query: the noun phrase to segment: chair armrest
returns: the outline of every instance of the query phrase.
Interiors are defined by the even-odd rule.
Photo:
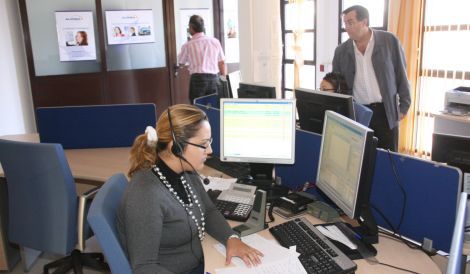
[[[85,234],[84,236],[85,231],[86,213],[86,209],[87,201],[93,199],[96,194],[99,190],[101,186],[96,186],[98,187],[93,188],[78,196],[78,210],[77,231],[78,235],[77,242],[77,249],[81,251],[84,251],[85,247]]]

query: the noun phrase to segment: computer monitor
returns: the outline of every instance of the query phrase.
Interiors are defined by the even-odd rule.
[[[326,110],[331,110],[355,121],[355,115],[352,96],[329,92],[317,91],[299,88],[295,90],[295,97],[297,100],[297,108],[299,119],[300,128],[309,131],[321,134],[323,129],[323,123]]]
[[[466,259],[466,255],[463,255],[463,245],[466,223],[467,199],[467,193],[463,191],[460,195],[459,201],[452,239],[448,262],[446,270],[446,274],[465,273]]]
[[[295,99],[254,99],[221,99],[220,120],[220,127],[221,161],[238,162],[250,163],[251,174],[254,178],[256,184],[264,180],[272,182],[273,164],[293,164],[295,160]]]
[[[446,164],[460,168],[463,172],[470,173],[470,137],[461,136],[445,134],[434,133],[433,135],[432,152],[431,157],[433,161],[448,163]]]
[[[275,87],[266,85],[258,84],[244,83],[240,82],[237,94],[238,99],[239,98],[276,98],[276,96]]]
[[[353,219],[357,220],[360,225],[356,231],[361,237],[362,241],[368,244],[378,243],[378,230],[377,225],[372,215],[369,201],[372,183],[372,179],[375,166],[375,157],[376,153],[377,139],[373,137],[374,131],[356,122],[333,111],[326,111],[325,116],[316,182],[316,186],[348,216]]]

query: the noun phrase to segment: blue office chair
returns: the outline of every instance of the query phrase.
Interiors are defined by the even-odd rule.
[[[128,182],[126,177],[121,173],[112,176],[107,181],[100,189],[94,198],[88,212],[88,221],[94,232],[97,239],[103,250],[104,254],[113,274],[132,274],[130,263],[121,245],[117,234],[116,221],[116,214],[123,194]]]
[[[8,233],[10,242],[18,244],[22,254],[25,270],[29,269],[43,251],[67,256],[44,266],[44,273],[48,273],[49,269],[56,269],[56,273],[65,273],[72,268],[75,273],[82,273],[82,265],[88,266],[100,270],[109,269],[105,263],[103,255],[99,253],[83,254],[85,236],[88,231],[84,221],[87,198],[92,195],[93,190],[77,198],[75,184],[61,144],[47,144],[0,140],[0,163],[3,169],[7,183],[9,206],[9,224]]]

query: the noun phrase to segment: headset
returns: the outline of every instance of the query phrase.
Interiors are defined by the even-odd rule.
[[[177,141],[175,133],[173,127],[170,111],[170,107],[168,107],[167,111],[170,128],[171,136],[172,136],[173,144],[171,148],[172,153],[177,157],[179,158],[183,158],[182,153],[183,155],[184,146],[185,145]]]
[[[190,162],[184,157],[183,156],[184,146],[186,146],[182,143],[177,141],[175,133],[173,128],[172,119],[171,121],[170,107],[168,107],[167,111],[170,129],[171,134],[173,142],[173,144],[171,148],[171,152],[177,157],[184,161],[190,165],[194,172],[202,181],[205,185],[206,185],[210,184],[210,180],[207,177],[205,178],[201,176]]]

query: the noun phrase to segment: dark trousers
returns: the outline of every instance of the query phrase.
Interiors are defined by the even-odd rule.
[[[373,112],[373,113],[369,127],[374,130],[374,134],[378,139],[378,148],[388,149],[397,152],[398,150],[398,144],[399,128],[398,126],[394,128],[390,129],[389,127],[387,118],[383,103],[374,103],[366,106],[370,108]]]
[[[190,272],[187,274],[204,274],[204,270],[205,266],[204,262],[201,263],[195,268]]]
[[[219,78],[217,74],[193,73],[190,78],[189,97],[190,103],[194,105],[194,99],[203,96],[218,93],[218,88]]]

